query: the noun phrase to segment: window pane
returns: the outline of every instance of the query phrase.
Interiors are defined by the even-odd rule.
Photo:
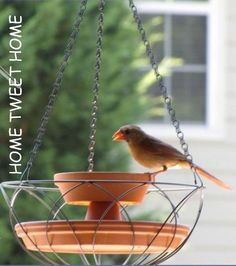
[[[164,51],[164,34],[163,36],[164,30],[164,16],[160,14],[142,14],[141,17],[142,21],[144,24],[145,29],[147,33],[148,38],[151,44],[153,51],[158,62],[160,62],[164,57],[165,56]]]
[[[172,56],[179,57],[183,59],[185,64],[206,64],[206,16],[188,16],[172,15]]]
[[[206,77],[205,73],[174,73],[171,78],[172,80],[172,91],[173,103],[176,108],[177,112],[178,119],[182,121],[189,122],[205,122],[206,114],[206,103],[205,105],[206,97],[205,89],[206,87]]]
[[[183,60],[183,65],[172,67],[172,76],[165,77],[165,84],[173,99],[173,104],[179,120],[189,124],[204,124],[206,121],[206,115],[207,109],[206,105],[207,89],[206,85],[207,69],[206,55],[207,43],[207,16],[203,15],[191,15],[181,14],[177,15],[171,14],[152,14],[142,14],[142,18],[149,37],[150,37],[157,32],[163,32],[163,40],[158,42],[152,41],[151,42],[155,56],[157,56],[159,63],[162,59],[175,57]],[[165,112],[162,98],[157,85],[153,84],[149,89],[149,91],[152,96],[151,102],[156,106],[150,112],[149,122],[169,123],[169,119],[168,112]],[[157,17],[161,18],[161,24],[159,24],[154,27],[149,27],[149,22]]]

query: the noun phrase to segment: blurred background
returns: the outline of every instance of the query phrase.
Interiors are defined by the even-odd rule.
[[[195,162],[214,174],[233,187],[234,191],[224,191],[207,182],[203,212],[198,225],[189,241],[179,253],[165,263],[169,264],[236,264],[236,210],[235,206],[236,170],[235,160],[236,148],[236,107],[235,103],[236,91],[236,36],[234,30],[236,23],[236,2],[232,0],[159,0],[153,1],[135,0],[157,58],[169,92],[172,96],[174,105]],[[149,133],[170,143],[178,148],[178,141],[170,122],[144,50],[126,0],[108,0],[105,12],[105,30],[99,98],[99,107],[96,144],[95,169],[105,171],[147,171],[136,164],[130,157],[125,146],[113,143],[110,136],[123,124],[139,124]],[[21,76],[23,80],[22,119],[14,126],[23,128],[23,162],[22,171],[25,164],[55,77],[80,1],[71,0],[33,1],[2,1],[0,3],[0,65],[9,70],[9,34],[8,15],[19,15],[23,16]],[[82,24],[80,33],[65,73],[60,93],[42,146],[32,170],[33,179],[52,179],[54,173],[64,171],[87,171],[88,144],[95,56],[97,1],[89,1],[89,6]],[[0,264],[25,264],[36,263],[23,252],[17,244],[11,231],[8,219],[7,207],[2,196],[0,197]],[[8,80],[0,76],[1,93],[0,98],[0,144],[0,182],[20,178],[9,174],[9,141],[8,137],[9,113]],[[36,212],[26,199],[21,212]]]

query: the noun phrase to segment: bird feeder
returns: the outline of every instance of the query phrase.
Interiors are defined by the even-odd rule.
[[[51,92],[34,144],[31,154],[25,169],[19,181],[9,181],[1,183],[1,190],[9,208],[11,226],[18,242],[27,253],[41,263],[50,264],[71,264],[69,254],[75,254],[78,264],[82,263],[86,265],[95,264],[99,265],[104,263],[125,264],[150,264],[161,263],[179,251],[189,238],[198,221],[203,204],[202,183],[200,178],[192,169],[195,180],[194,184],[165,183],[157,181],[160,173],[94,172],[94,162],[98,92],[99,85],[102,48],[103,27],[105,0],[100,0],[98,22],[95,71],[94,80],[89,151],[89,167],[87,172],[72,172],[58,173],[54,175],[54,180],[34,180],[30,178],[30,173],[35,157],[43,138],[51,111],[58,93],[65,68],[80,28],[80,24],[84,16],[88,0],[81,0],[80,9],[76,18],[73,30],[65,50],[64,56]],[[139,32],[158,82],[173,123],[185,152],[187,159],[191,160],[181,131],[161,76],[158,72],[157,65],[136,7],[133,0],[129,0],[130,8],[138,27]],[[37,211],[37,203],[45,208],[45,213],[36,214],[41,218],[37,220],[26,220],[21,214],[18,204],[21,198],[28,197]],[[181,224],[181,212],[186,206],[190,212],[189,203],[196,196],[198,204],[192,211],[193,220],[191,224]],[[150,211],[155,217],[150,220],[150,216],[142,217],[142,209]],[[161,216],[161,211],[162,201],[168,205],[168,212]],[[66,210],[72,206],[74,215],[71,219]]]
[[[56,252],[82,253],[91,254],[94,252],[98,254],[129,254],[131,251],[135,254],[142,254],[147,248],[149,253],[159,253],[166,249],[167,245],[170,250],[175,250],[183,241],[189,233],[189,228],[186,226],[167,224],[161,229],[163,225],[159,223],[140,221],[130,221],[123,218],[121,214],[121,206],[136,205],[143,201],[143,199],[148,190],[148,183],[151,183],[153,178],[152,174],[111,173],[93,172],[89,173],[77,172],[74,173],[66,173],[56,174],[54,179],[67,204],[80,205],[88,206],[87,213],[83,221],[73,221],[69,223],[65,221],[29,222],[21,224],[17,224],[15,228],[17,235],[22,238],[27,248],[31,250],[35,250],[39,249],[44,252],[50,252],[52,248]],[[171,239],[175,230],[175,238]],[[95,234],[97,239],[92,240]],[[35,240],[30,241],[29,236]],[[80,245],[77,244],[79,239]],[[82,180],[85,180],[84,185]]]
[[[54,180],[34,180],[10,181],[2,183],[2,192],[9,206],[11,225],[20,244],[27,253],[42,263],[49,264],[69,264],[70,262],[63,257],[67,254],[74,254],[79,262],[86,265],[113,262],[125,264],[150,264],[162,262],[180,250],[191,234],[199,218],[199,211],[202,207],[202,189],[195,185],[168,183],[157,182],[157,173],[133,173],[111,172],[70,172],[55,174]],[[22,221],[17,205],[20,200],[29,197],[36,209],[38,204],[42,205],[46,209],[45,220]],[[134,214],[134,210],[148,208],[157,204],[168,205],[168,211],[163,218],[149,220]],[[196,196],[199,201],[197,207],[192,213],[193,219],[191,224],[179,224],[181,213],[183,209],[191,210],[190,200]],[[72,206],[75,213],[82,207],[87,209],[79,219],[70,219],[64,210],[67,206]],[[151,208],[149,212],[160,212],[159,208]],[[180,198],[176,197],[176,193],[181,194]],[[9,191],[14,192],[9,197]]]

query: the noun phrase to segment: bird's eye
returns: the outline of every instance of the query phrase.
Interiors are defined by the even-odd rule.
[[[129,131],[131,130],[127,129],[124,131],[125,135],[127,135],[131,132]]]

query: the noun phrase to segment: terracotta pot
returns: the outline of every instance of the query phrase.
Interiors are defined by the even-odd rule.
[[[188,226],[167,224],[163,226],[161,223],[135,221],[131,223],[126,221],[104,221],[100,223],[97,221],[39,221],[37,222],[29,222],[18,224],[15,227],[16,233],[23,241],[27,249],[36,251],[49,252],[74,253],[80,253],[89,254],[94,252],[97,254],[127,254],[131,252],[134,254],[140,254],[147,249],[147,253],[158,253],[164,251],[168,246],[168,251],[173,251],[180,245],[189,233],[189,229]]]
[[[70,172],[66,173],[59,173],[54,175],[54,179],[55,183],[59,188],[62,194],[65,201],[69,204],[84,205],[88,205],[92,202],[109,202],[118,201],[122,204],[128,204],[128,205],[140,203],[143,199],[146,192],[147,192],[148,186],[149,185],[144,182],[153,181],[153,175],[149,173],[129,173],[107,172]],[[114,183],[110,182],[114,180]]]
[[[120,211],[120,207],[118,203],[102,202],[91,202],[89,206],[88,207],[86,215],[85,220],[122,220],[121,214]]]

